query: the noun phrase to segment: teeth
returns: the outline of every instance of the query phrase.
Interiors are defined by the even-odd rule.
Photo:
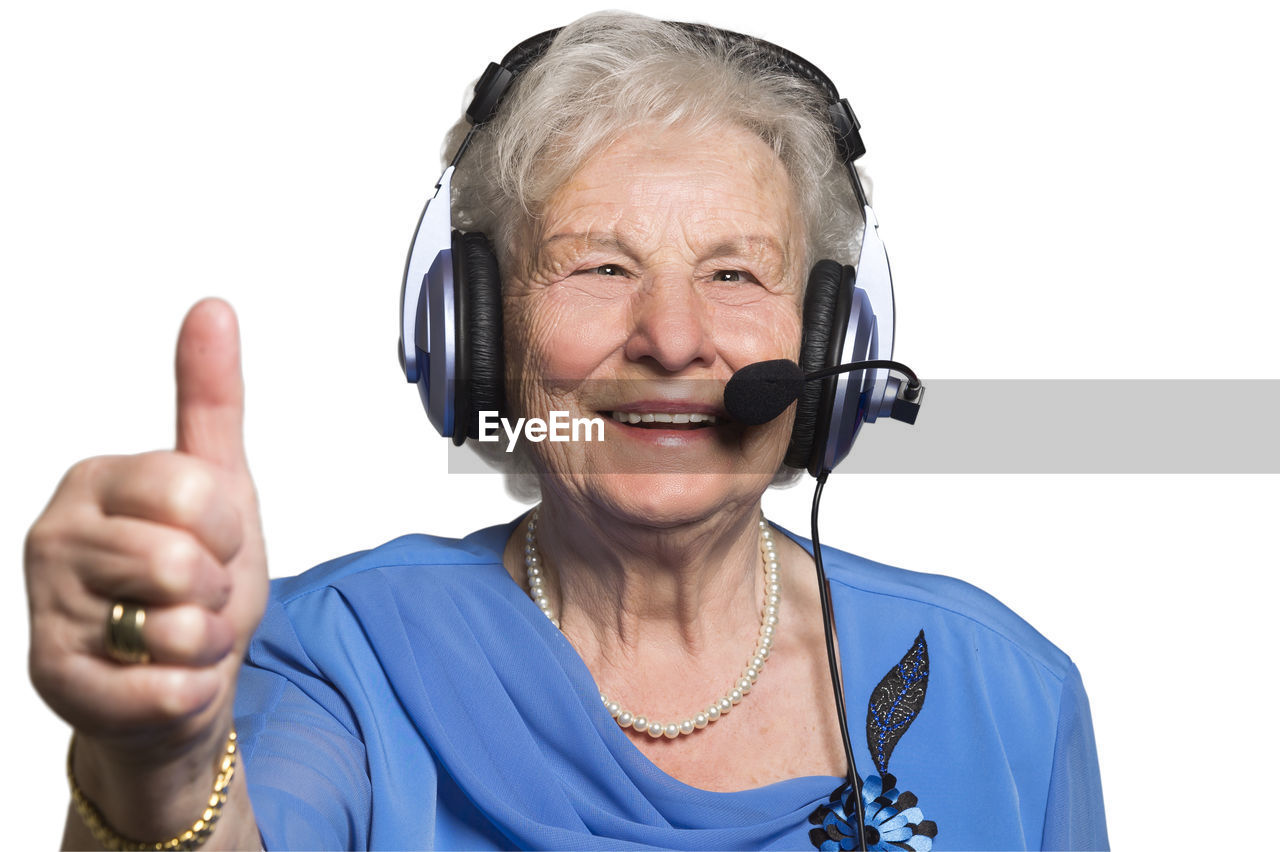
[[[640,412],[630,412],[614,411],[610,414],[617,422],[632,424],[657,422],[662,423],[684,424],[697,423],[715,424],[717,420],[715,416],[710,414],[696,413]]]

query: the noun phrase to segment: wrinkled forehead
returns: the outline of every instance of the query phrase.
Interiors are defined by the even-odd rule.
[[[781,160],[757,135],[733,125],[717,124],[708,126],[638,127],[627,131],[593,153],[554,190],[521,238],[521,249],[536,255],[568,234],[593,240],[624,242],[633,247],[682,243],[694,253],[719,250],[728,245],[775,253],[787,267],[803,267],[807,256],[806,225],[794,184]]]

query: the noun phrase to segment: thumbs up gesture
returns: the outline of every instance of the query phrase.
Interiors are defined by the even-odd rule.
[[[177,435],[174,450],[88,459],[72,466],[27,537],[25,567],[31,615],[30,671],[34,685],[45,701],[77,731],[77,761],[100,789],[96,792],[82,779],[86,794],[108,799],[98,804],[109,817],[119,781],[138,782],[182,761],[205,767],[225,744],[241,659],[265,607],[268,579],[258,506],[243,447],[243,392],[237,322],[229,304],[208,299],[190,309],[176,345]],[[117,803],[116,817],[142,834],[152,827],[121,812]],[[203,767],[196,774],[203,789],[213,778]]]

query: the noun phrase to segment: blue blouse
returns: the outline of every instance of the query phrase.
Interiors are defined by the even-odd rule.
[[[270,603],[247,653],[236,700],[237,725],[253,808],[267,849],[501,849],[778,849],[851,848],[852,802],[829,800],[840,779],[824,776],[794,778],[751,790],[726,793],[695,789],[666,775],[634,747],[603,706],[591,675],[573,648],[502,568],[502,552],[514,524],[485,529],[458,541],[414,534],[322,565],[304,574],[273,581]],[[1088,704],[1078,672],[1068,657],[995,599],[956,579],[907,572],[824,547],[840,644],[851,736],[864,784],[870,849],[1094,849],[1108,846],[1099,774]]]

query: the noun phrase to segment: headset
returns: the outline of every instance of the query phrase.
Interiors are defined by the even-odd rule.
[[[475,132],[495,115],[506,93],[523,72],[544,55],[560,29],[552,29],[529,38],[509,51],[500,63],[490,63],[478,81],[466,115],[472,126],[441,176],[420,217],[406,261],[401,293],[400,362],[407,380],[417,384],[422,403],[434,428],[457,445],[478,436],[478,412],[505,410],[502,332],[501,279],[495,255],[485,234],[456,232],[451,226],[451,179]],[[800,368],[806,375],[835,365],[892,358],[894,335],[894,298],[888,257],[854,163],[865,151],[857,117],[826,75],[798,55],[760,39],[699,24],[674,23],[696,38],[753,45],[763,59],[762,70],[781,71],[808,81],[822,93],[836,151],[847,172],[865,221],[858,267],[820,259],[810,271],[804,303]],[[902,406],[904,386],[883,365],[827,376],[803,385],[784,464],[817,475],[831,470],[848,455],[862,425],[884,416],[913,422],[915,406]]]

